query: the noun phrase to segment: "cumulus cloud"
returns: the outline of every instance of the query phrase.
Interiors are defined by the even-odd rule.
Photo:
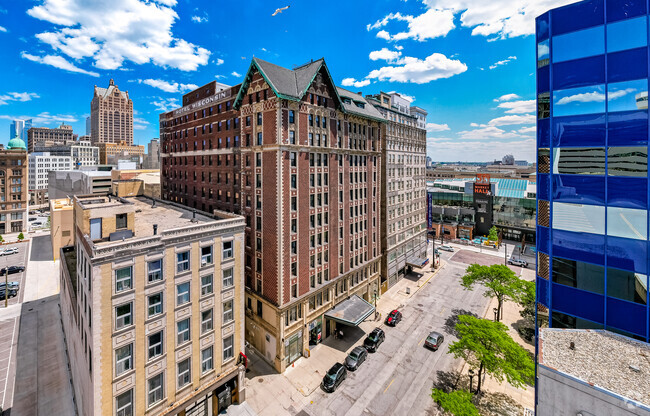
[[[394,20],[408,22],[408,30],[391,35],[387,31],[383,30],[376,36],[388,40],[396,41],[408,39],[413,39],[421,42],[430,39],[446,36],[451,30],[455,28],[452,10],[440,10],[431,8],[419,16],[403,15],[400,13],[391,13],[373,24],[367,24],[367,30],[369,31],[386,26],[389,22]]]
[[[507,65],[508,63],[517,59],[517,57],[515,56],[510,56],[506,59],[498,61],[493,64],[489,66],[489,69],[494,69],[498,67],[499,66]]]
[[[148,127],[150,123],[144,119],[140,117],[134,117],[133,120],[133,128],[136,130],[143,130],[147,128]]]
[[[5,94],[0,95],[0,105],[6,105],[13,101],[23,102],[30,101],[36,98],[41,98],[37,93],[33,93],[23,92],[22,93],[16,92],[10,92]]]
[[[97,72],[85,70],[76,66],[61,56],[55,55],[36,56],[23,51],[21,53],[21,57],[28,60],[39,63],[52,66],[61,69],[71,72],[86,74],[94,77],[98,77],[99,75]]]
[[[237,77],[241,77],[242,75],[235,71],[234,70],[231,74],[232,76]]]
[[[224,60],[219,58],[218,57],[215,61],[215,65],[217,65],[218,66],[223,64],[224,62]]]
[[[495,102],[499,102],[508,101],[519,99],[522,98],[518,95],[513,93],[509,94],[506,94],[494,99]]]
[[[520,100],[516,101],[503,102],[496,107],[507,110],[504,112],[510,114],[515,114],[530,113],[536,111],[536,100]]]
[[[171,93],[176,93],[180,92],[183,93],[198,88],[198,86],[194,84],[185,84],[174,82],[168,82],[163,80],[157,79],[143,79],[145,80],[138,79],[137,82],[143,84],[148,85],[152,87],[157,88],[163,91]]]
[[[7,32],[7,29],[5,27],[1,26],[0,27],[0,32]]]
[[[524,115],[511,115],[499,117],[491,120],[488,123],[489,126],[503,126],[508,125],[531,124],[536,124],[536,116],[529,114]]]
[[[446,131],[450,130],[449,126],[446,124],[426,123],[426,128],[427,132],[437,132]]]
[[[0,119],[8,120],[12,121],[16,119],[32,119],[33,124],[49,125],[53,124],[68,123],[74,123],[78,121],[78,117],[74,115],[63,114],[59,114],[53,115],[48,112],[42,112],[37,115],[13,116],[15,115],[0,115]]]
[[[90,2],[82,0],[44,0],[42,4],[29,9],[26,13],[35,18],[56,25],[48,31],[35,35],[40,41],[51,46],[54,50],[78,61],[87,60],[100,69],[112,70],[120,68],[126,60],[136,64],[152,63],[159,66],[175,68],[184,71],[194,71],[200,66],[208,63],[210,52],[206,49],[174,36],[172,32],[172,26],[179,17],[172,7],[176,5],[176,0],[159,0],[155,1],[133,0],[116,0],[109,2]]]
[[[381,50],[375,51],[370,52],[369,57],[372,61],[383,60],[390,62],[393,62],[399,59],[401,55],[401,51],[393,51],[386,48],[382,48]]]
[[[530,133],[535,133],[536,131],[536,127],[534,126],[530,127],[525,127],[518,130],[518,132],[523,134]]]
[[[604,102],[606,98],[605,93],[595,92],[589,92],[587,93],[581,93],[568,96],[562,98],[555,103],[555,105],[563,105],[572,103],[577,102],[585,103],[592,102]]]
[[[177,108],[180,106],[177,98],[166,98],[156,97],[152,102],[158,112],[167,112]]]
[[[350,87],[351,86],[355,87],[356,88],[360,88],[369,85],[371,81],[366,79],[367,80],[362,80],[358,81],[353,78],[346,78],[342,80],[341,85]]]
[[[403,57],[394,62],[395,66],[387,66],[371,71],[366,78],[392,82],[410,82],[420,84],[427,83],[434,80],[450,77],[467,71],[467,66],[459,60],[453,60],[440,53],[434,53],[423,60],[415,57]]]
[[[191,18],[192,21],[196,23],[205,23],[209,21],[209,18],[207,13],[205,12],[204,11],[202,15],[193,15]],[[195,9],[195,12],[199,10],[197,9]]]
[[[460,139],[465,140],[490,139],[506,139],[519,138],[523,137],[519,134],[511,131],[506,131],[494,125],[486,126],[470,130],[462,131],[458,133]],[[469,146],[468,149],[472,149]]]
[[[451,139],[447,140],[443,139],[437,140],[427,147],[428,156],[435,161],[455,161],[468,162],[498,160],[502,158],[505,149],[518,160],[535,160],[536,156],[536,139],[533,138],[515,139],[502,139],[482,141],[467,141],[455,139]]]

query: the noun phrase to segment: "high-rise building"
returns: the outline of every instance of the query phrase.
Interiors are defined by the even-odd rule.
[[[246,217],[246,338],[280,372],[301,356],[307,347],[333,334],[337,324],[357,325],[374,312],[373,301],[380,293],[381,244],[380,217],[382,194],[382,141],[384,118],[363,96],[335,86],[323,58],[289,70],[254,57],[242,85],[219,90],[213,82],[183,96],[183,107],[160,116],[163,197],[208,211],[216,207],[230,206]]]
[[[25,143],[22,139],[16,137],[9,141],[6,149],[0,149],[0,235],[17,232],[22,232],[27,230],[28,190],[27,187],[28,170],[27,161],[27,153]]]
[[[90,136],[91,136],[92,126],[91,121],[91,117],[89,116],[87,117],[86,118],[86,122],[85,126],[86,130],[85,131],[85,135]]]
[[[141,415],[218,414],[227,403],[244,401],[244,367],[240,363],[240,354],[244,349],[244,287],[243,282],[244,218],[232,214],[204,215],[177,205],[143,197],[125,197],[104,195],[72,196],[72,209],[61,210],[52,216],[52,229],[68,230],[73,227],[74,244],[61,248],[61,316],[70,366],[71,380],[79,415]]]
[[[108,88],[94,87],[94,94],[91,103],[91,113],[90,120],[91,128],[90,135],[93,144],[102,143],[119,143],[123,142],[129,145],[133,145],[133,103],[129,96],[128,91],[121,91],[111,78]]]
[[[382,171],[383,178],[381,227],[383,251],[381,281],[383,290],[392,286],[414,267],[420,267],[427,262],[427,200],[426,177],[426,111],[410,106],[411,101],[396,93],[381,93],[367,98],[382,115],[387,123],[382,139],[383,158]]]
[[[62,156],[52,155],[48,152],[35,152],[28,155],[28,164],[29,170],[28,179],[30,199],[30,205],[41,205],[48,202],[47,192],[48,190],[48,173],[52,171],[68,171],[73,169],[73,161],[70,155]]]
[[[647,102],[648,80],[648,10],[646,2],[623,2],[616,0],[588,0],[551,10],[536,19],[537,65],[537,254],[537,318],[539,327],[574,329],[602,329],[647,343],[650,336],[648,325],[650,314],[648,299],[649,248],[648,233],[648,113]],[[567,401],[563,414],[646,414],[630,411],[610,411],[606,399],[616,396],[619,402],[627,400],[619,391],[604,398],[592,393],[587,400]],[[546,358],[547,348],[563,348],[565,360],[571,361],[571,349],[589,348],[576,339],[573,343],[570,335],[560,347],[547,345],[556,337],[550,336],[544,340],[543,352],[538,344],[537,350],[540,366],[551,361]],[[595,358],[579,362],[581,367],[604,373],[628,371],[634,363],[611,370]],[[538,395],[538,415],[559,414],[548,401],[552,395]],[[633,349],[617,348],[610,351],[626,364],[628,355],[636,354]],[[566,376],[580,378],[576,372],[565,369],[564,374],[554,373],[557,381]],[[538,380],[538,391],[549,391],[543,383],[552,382],[546,377]],[[596,387],[613,392],[603,382],[586,379]],[[614,348],[614,342],[598,342],[600,348]],[[540,329],[538,339],[547,335]]]
[[[16,137],[21,138],[19,139],[23,140],[26,144],[28,140],[27,132],[32,126],[32,119],[25,120],[14,120],[10,125],[10,134],[9,138],[12,139]]]
[[[117,165],[120,160],[135,162],[137,166],[141,166],[144,156],[144,145],[133,145],[125,142],[113,143],[100,143],[102,142],[96,144],[99,149],[99,156],[100,164],[104,164]]]
[[[144,161],[143,166],[144,169],[160,169],[160,143],[159,139],[152,139],[148,144],[148,148],[147,153],[144,157]]]
[[[75,141],[77,136],[73,132],[72,126],[62,123],[59,127],[55,128],[35,127],[30,128],[27,132],[28,153],[34,152],[37,146],[62,145]]]

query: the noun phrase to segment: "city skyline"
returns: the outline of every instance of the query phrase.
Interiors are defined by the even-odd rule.
[[[7,46],[0,54],[10,65],[4,67],[4,79],[12,79],[12,84],[0,87],[0,143],[7,143],[8,126],[14,118],[33,118],[35,126],[51,127],[60,122],[70,123],[79,134],[84,132],[94,85],[105,87],[111,77],[134,101],[134,142],[141,145],[158,136],[158,114],[180,106],[181,95],[213,80],[237,86],[254,56],[290,68],[324,56],[328,61],[336,84],[364,94],[396,91],[416,99],[414,104],[429,111],[427,150],[434,161],[450,161],[500,158],[504,150],[519,159],[534,159],[534,18],[548,8],[570,3],[566,0],[528,1],[516,7],[500,0],[485,11],[477,2],[469,1],[456,5],[446,0],[429,0],[425,2],[377,2],[370,6],[336,5],[315,12],[304,3],[289,3],[291,8],[271,17],[276,5],[253,4],[242,10],[240,5],[190,5],[172,0],[145,3],[137,0],[126,0],[111,4],[108,10],[91,9],[73,1],[68,7],[46,0],[27,7],[23,4],[8,4],[0,12],[0,35]],[[336,21],[341,30],[329,30],[303,23],[318,14],[318,21]],[[110,14],[123,17],[104,21],[95,17]],[[354,48],[340,47],[354,41]],[[465,151],[469,144],[476,152]]]

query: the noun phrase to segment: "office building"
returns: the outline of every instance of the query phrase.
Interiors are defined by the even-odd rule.
[[[91,136],[92,126],[91,121],[91,117],[89,116],[87,117],[86,118],[86,122],[85,126],[86,130],[85,131],[85,135],[90,136]]]
[[[142,164],[144,156],[144,145],[133,145],[123,141],[122,142],[112,143],[98,143],[96,144],[99,149],[99,156],[100,164],[105,165],[117,165],[119,160],[135,162],[139,168]]]
[[[112,187],[112,175],[110,170],[105,171],[89,170],[70,170],[66,171],[54,171],[48,172],[48,199],[60,199],[75,195],[81,195],[102,194],[110,192]]]
[[[32,126],[32,119],[25,120],[13,120],[10,126],[10,133],[9,138],[12,139],[16,137],[21,138],[19,139],[23,140],[26,144],[28,140],[27,132]]]
[[[163,198],[208,211],[214,207],[231,205],[246,218],[246,339],[272,365],[280,372],[303,355],[305,350],[333,333],[337,325],[357,325],[375,311],[372,303],[380,290],[381,247],[380,216],[382,193],[382,129],[386,119],[361,95],[336,87],[323,58],[289,70],[254,57],[241,85],[219,90],[213,82],[183,96],[183,107],[160,116]],[[351,312],[344,319],[332,310]]]
[[[382,293],[411,271],[414,267],[421,268],[427,261],[427,201],[426,178],[426,120],[427,112],[417,107],[410,106],[411,101],[403,98],[399,93],[381,93],[367,98],[386,119],[385,132],[382,137],[383,160],[382,171],[383,178],[381,226],[383,255],[382,260]]]
[[[88,136],[82,136],[80,140],[68,142],[65,144],[42,144],[34,146],[34,152],[47,152],[54,156],[70,156],[72,159],[73,169],[79,169],[82,167],[91,167],[99,165],[99,147],[95,146],[92,146],[90,140],[81,140],[83,138]]]
[[[60,259],[60,249],[63,247],[74,245],[74,234],[75,230],[74,226],[73,203],[72,198],[50,199],[49,201],[51,229],[50,235],[51,235],[52,252],[54,261]]]
[[[30,153],[35,152],[35,148],[40,146],[57,145],[66,144],[75,140],[76,140],[76,136],[73,132],[72,126],[68,125],[62,123],[59,127],[55,128],[35,127],[30,128],[27,132],[28,142],[28,152]]]
[[[159,139],[152,139],[148,144],[147,154],[144,157],[143,169],[160,169],[160,143]]]
[[[245,400],[244,366],[240,364],[240,354],[244,349],[244,287],[243,282],[244,218],[224,213],[210,216],[193,212],[177,205],[143,197],[91,196],[73,196],[74,245],[61,248],[61,315],[76,406],[81,415],[216,415],[231,403]]]
[[[95,85],[93,97],[91,103],[91,114],[90,119],[91,129],[90,133],[92,143],[96,145],[99,143],[125,143],[128,145],[133,145],[133,103],[129,96],[128,91],[121,91],[111,78],[108,88],[102,88]]]
[[[67,171],[72,170],[73,165],[71,156],[56,156],[52,155],[48,152],[40,152],[38,153],[30,153],[28,157],[29,174],[28,179],[30,199],[30,205],[40,205],[48,203],[48,181],[49,173],[55,171]]]
[[[6,149],[0,149],[0,235],[27,231],[28,188],[27,187],[28,170],[27,161],[27,153],[25,142],[21,139],[16,137],[9,141]]]

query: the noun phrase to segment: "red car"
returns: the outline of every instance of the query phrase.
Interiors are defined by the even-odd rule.
[[[397,310],[393,310],[387,317],[385,322],[387,325],[394,326],[401,321],[402,317],[402,313]]]

